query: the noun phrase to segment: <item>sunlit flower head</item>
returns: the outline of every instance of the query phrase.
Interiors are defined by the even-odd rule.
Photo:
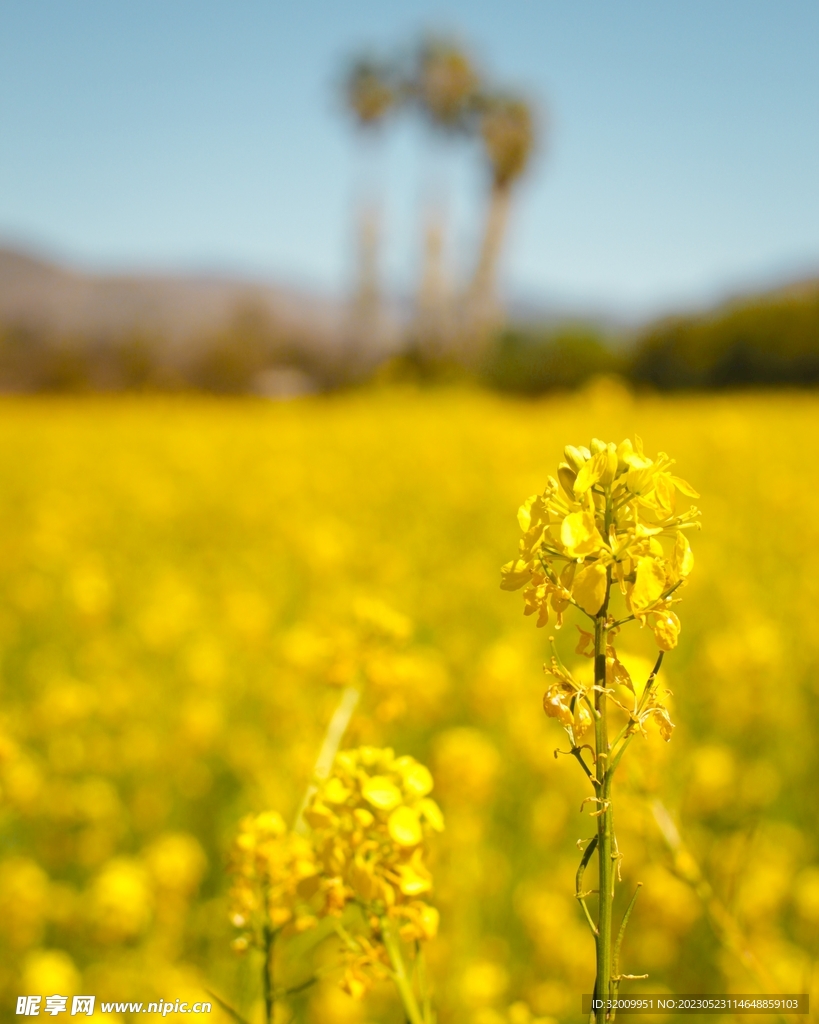
[[[233,946],[240,951],[251,945],[263,945],[264,928],[297,932],[305,930],[317,922],[308,901],[318,890],[318,871],[312,847],[309,840],[287,829],[283,820],[277,812],[269,811],[243,819],[232,850],[230,867],[233,879],[230,895],[230,917],[233,924],[241,932]]]
[[[553,614],[559,627],[570,603],[594,618],[609,610],[605,606],[611,582],[618,584],[629,614],[652,629],[659,648],[669,650],[676,646],[681,623],[670,607],[678,601],[678,591],[694,567],[687,531],[698,528],[698,510],[692,505],[682,510],[679,497],[699,497],[690,485],[671,471],[675,462],[662,452],[654,460],[645,455],[639,436],[633,444],[628,438],[617,445],[593,439],[589,448],[567,446],[555,477],[550,476],[542,493],[528,498],[517,514],[523,534],[518,557],[503,566],[501,588],[511,590],[523,588],[524,614],[537,616],[537,626],[544,626]]]

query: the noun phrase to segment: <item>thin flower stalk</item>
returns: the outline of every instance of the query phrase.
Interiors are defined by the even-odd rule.
[[[338,705],[328,724],[319,754],[316,761],[311,779],[306,789],[295,819],[294,831],[305,835],[308,829],[304,819],[305,810],[318,791],[319,787],[329,776],[332,766],[360,697],[360,689],[354,685],[349,685],[344,688]]]
[[[592,1013],[599,1024],[615,1019],[613,1006],[621,981],[637,976],[621,973],[620,950],[637,894],[629,902],[613,943],[615,891],[621,859],[614,828],[614,775],[633,737],[653,722],[667,741],[674,727],[656,684],[664,653],[676,647],[681,625],[673,608],[694,564],[687,531],[699,528],[697,508],[678,509],[678,496],[698,497],[689,483],[670,472],[674,462],[662,452],[655,460],[645,456],[640,438],[617,445],[593,439],[589,448],[567,446],[556,477],[550,477],[542,493],[528,498],[517,514],[523,534],[518,557],[503,567],[501,587],[508,590],[523,589],[525,615],[536,615],[537,627],[544,627],[554,615],[558,629],[570,605],[580,612],[592,628],[581,629],[576,652],[593,660],[591,683],[578,679],[565,667],[552,643],[552,658],[545,670],[550,682],[542,702],[547,715],[558,720],[570,739],[570,751],[592,786],[592,794],[583,801],[596,821],[596,833],[585,848],[576,877],[576,896],[594,938],[596,975],[594,994],[602,1005]],[[639,692],[618,656],[614,641],[623,626],[634,623],[650,628],[660,650],[654,669]],[[597,890],[583,891],[584,873],[594,854],[598,869]],[[610,714],[626,722],[610,740]],[[596,921],[585,900],[597,894]],[[615,596],[625,608],[616,616],[610,608]],[[593,746],[583,739],[593,731]]]
[[[263,929],[264,944],[263,955],[263,988],[266,1024],[273,1024],[274,1014],[274,960],[276,932],[267,921]]]
[[[429,1020],[425,1016],[420,1008],[401,952],[400,943],[394,932],[392,922],[385,918],[381,918],[381,925],[384,944],[388,954],[392,970],[392,976],[409,1024],[429,1024]]]

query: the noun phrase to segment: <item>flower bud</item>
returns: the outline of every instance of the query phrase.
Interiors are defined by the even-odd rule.
[[[567,444],[564,450],[564,454],[566,461],[575,471],[579,471],[590,456],[588,452],[584,457],[583,450]]]
[[[558,465],[558,477],[563,488],[568,497],[574,498],[574,483],[577,477],[577,473],[567,463],[563,462]]]
[[[609,444],[604,450],[606,453],[606,466],[601,475],[599,482],[604,486],[610,486],[613,482],[617,473],[618,465],[618,459],[615,444]]]
[[[627,438],[622,441],[617,447],[618,465],[618,472],[621,473],[629,469],[629,463],[626,458],[633,453],[633,446],[631,440]]]

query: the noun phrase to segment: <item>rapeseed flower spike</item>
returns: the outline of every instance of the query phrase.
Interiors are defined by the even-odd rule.
[[[425,901],[432,888],[432,876],[427,863],[427,839],[444,828],[443,814],[429,795],[434,782],[427,768],[408,755],[396,758],[392,749],[363,747],[338,753],[329,777],[318,786],[305,811],[304,819],[314,827],[308,839],[314,853],[318,883],[314,892],[313,908],[316,916],[331,916],[342,919],[350,902],[359,904],[370,927],[370,936],[346,936],[346,966],[341,988],[359,998],[383,972],[399,954],[389,938],[394,923],[398,935],[410,943],[432,938],[437,930],[438,912]],[[305,912],[297,920],[306,921]]]
[[[367,994],[374,982],[386,978],[389,973],[389,958],[382,944],[368,940],[365,936],[356,936],[356,939],[350,939],[344,955],[345,967],[340,985],[341,989],[355,999],[360,1000]]]
[[[660,649],[666,650],[677,641],[679,619],[662,618],[667,609],[665,598],[684,583],[693,568],[692,549],[683,531],[699,527],[696,507],[681,513],[676,509],[678,493],[694,496],[696,492],[685,480],[670,473],[674,461],[662,452],[654,460],[645,454],[640,438],[613,443],[594,438],[589,447],[568,445],[564,450],[565,460],[558,467],[559,484],[552,477],[541,495],[530,496],[518,512],[519,524],[523,531],[519,556],[502,567],[501,588],[508,590],[523,590],[524,614],[535,616],[538,627],[547,624],[553,610],[559,625],[570,602],[594,619],[607,604],[611,584],[616,582],[631,616],[651,626]]]
[[[420,901],[412,901],[402,907],[400,915],[397,919],[399,923],[399,934],[402,940],[409,943],[427,940],[435,937],[438,930],[439,917],[436,909]]]
[[[618,971],[619,940],[612,959],[612,907],[619,855],[613,829],[612,777],[631,738],[653,721],[666,741],[670,739],[674,727],[654,684],[665,652],[676,647],[681,623],[671,606],[693,567],[693,554],[684,530],[698,527],[698,509],[677,513],[678,494],[697,496],[690,484],[670,472],[675,462],[661,451],[654,460],[645,454],[640,436],[616,445],[593,437],[589,449],[568,445],[557,471],[563,495],[550,479],[548,491],[528,499],[517,516],[525,535],[517,559],[503,567],[501,586],[507,590],[523,589],[524,614],[538,614],[537,625],[548,622],[550,607],[558,613],[558,626],[570,602],[593,623],[593,631],[581,629],[575,652],[593,659],[593,680],[588,685],[572,677],[555,652],[545,670],[550,680],[543,698],[544,713],[559,722],[570,739],[570,753],[580,762],[595,794],[583,802],[596,804],[597,834],[586,850],[577,875],[577,890],[592,851],[598,849],[598,918],[595,924],[580,892],[576,893],[595,938],[597,969],[595,991],[605,997],[595,1018],[601,1024],[607,1019],[604,1000],[616,997],[622,976]],[[661,653],[646,684],[638,692],[613,643],[623,625],[633,621],[649,626]],[[627,715],[614,742],[609,744],[608,711]],[[610,608],[611,599],[620,590],[627,615]],[[580,741],[594,724],[594,746]],[[630,696],[631,708],[622,702],[624,689]],[[582,751],[591,749],[591,765]]]
[[[585,705],[578,701],[575,706],[575,719],[573,727],[574,738],[576,743],[587,733],[592,726],[593,722],[591,714]]]
[[[399,877],[399,888],[402,894],[406,896],[418,896],[431,890],[431,878],[428,872],[421,873],[410,863],[399,865],[398,871]]]
[[[318,887],[318,867],[313,849],[307,838],[287,830],[282,816],[273,810],[243,819],[231,853],[230,866],[233,882],[229,897],[229,916],[232,923],[243,932],[234,943],[234,948],[241,952],[252,946],[265,949],[266,929],[304,931],[317,921],[307,902]]]

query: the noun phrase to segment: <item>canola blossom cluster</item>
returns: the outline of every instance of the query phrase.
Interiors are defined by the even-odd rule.
[[[328,915],[340,921],[348,907],[356,907],[365,924],[364,932],[338,927],[345,946],[342,988],[357,998],[364,994],[374,979],[384,976],[390,960],[385,932],[394,930],[405,943],[433,939],[438,929],[439,913],[427,900],[432,888],[432,876],[426,861],[430,834],[444,830],[443,815],[430,795],[434,782],[428,769],[410,756],[396,757],[392,749],[363,747],[338,753],[331,773],[311,797],[303,817],[310,827],[307,837],[287,830],[279,814],[270,812],[244,819],[234,846],[232,866],[235,881],[231,893],[231,920],[242,931],[234,946],[240,952],[253,945],[264,949],[266,931],[303,932]]]
[[[517,512],[522,532],[519,557],[502,568],[502,589],[524,589],[524,615],[537,614],[537,626],[545,626],[554,612],[558,628],[570,603],[595,621],[601,640],[599,652],[605,659],[605,697],[627,713],[630,731],[645,732],[646,723],[653,720],[665,741],[670,739],[674,726],[651,676],[639,693],[612,643],[624,622],[635,620],[650,626],[660,651],[669,651],[677,645],[681,622],[671,606],[680,600],[676,596],[693,568],[693,555],[685,531],[699,527],[699,512],[695,506],[678,512],[676,495],[699,497],[690,484],[670,472],[674,462],[663,452],[654,461],[645,455],[640,437],[616,445],[593,438],[589,448],[566,446],[557,479],[550,477],[542,494],[530,497]],[[555,654],[544,670],[551,680],[543,699],[544,712],[561,723],[575,748],[592,726],[594,709],[593,686],[578,682]],[[617,584],[628,613],[618,621],[609,609],[612,585]],[[576,653],[595,658],[595,634],[582,630]],[[631,708],[621,703],[615,687],[625,687],[633,698]]]
[[[242,933],[233,943],[234,949],[244,952],[251,944],[263,948],[265,929],[302,932],[318,922],[308,903],[318,889],[318,872],[312,846],[306,838],[288,829],[281,815],[274,811],[267,811],[256,816],[250,815],[243,819],[233,847],[230,867],[234,882],[230,891],[231,921]]]
[[[320,788],[304,816],[314,830],[314,844],[327,881],[329,911],[339,913],[350,900],[357,900],[377,914],[385,913],[401,922],[401,936],[407,940],[432,938],[437,930],[438,912],[422,900],[432,887],[432,878],[425,861],[429,833],[443,831],[443,816],[437,804],[429,796],[434,784],[429,770],[409,756],[395,757],[391,749],[363,748],[338,754],[332,776]]]
[[[629,438],[617,445],[593,439],[589,448],[567,446],[556,479],[550,476],[542,493],[528,498],[517,514],[522,533],[519,557],[503,566],[501,587],[509,591],[524,588],[525,615],[537,614],[537,626],[545,626],[553,612],[560,627],[566,609],[571,603],[593,618],[605,608],[613,581],[618,584],[630,616],[651,627],[659,648],[667,652],[676,646],[681,624],[670,606],[679,600],[674,596],[693,568],[693,556],[685,531],[698,528],[698,510],[694,506],[678,511],[678,494],[695,499],[699,494],[684,480],[672,474],[673,460],[661,452],[655,461],[645,456],[639,436],[633,445]]]

